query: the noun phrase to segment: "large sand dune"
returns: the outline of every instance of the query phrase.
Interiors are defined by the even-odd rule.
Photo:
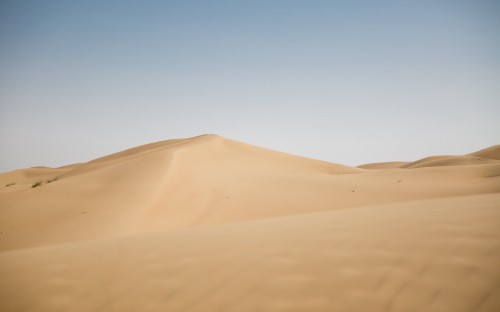
[[[164,141],[134,148],[85,163],[56,168],[37,167],[0,174],[0,311],[500,311],[500,145],[463,156],[435,156],[412,162],[396,162],[364,165],[356,168],[284,154],[213,135],[206,135],[193,138]]]

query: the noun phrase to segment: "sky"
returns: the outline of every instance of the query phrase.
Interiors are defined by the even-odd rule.
[[[463,1],[335,1],[307,0],[157,1],[35,1],[1,0],[0,5],[0,172],[35,166],[55,167],[86,161],[131,147],[162,140],[187,137],[210,133],[276,150],[347,165],[396,160],[409,161],[432,155],[469,153],[500,142],[500,2],[491,0]]]

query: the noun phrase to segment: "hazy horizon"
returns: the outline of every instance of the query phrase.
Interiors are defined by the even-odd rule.
[[[1,1],[0,9],[0,172],[34,166],[59,166],[86,161],[145,143],[210,133],[280,151],[347,165],[386,161],[409,161],[432,155],[469,153],[500,143],[500,87],[500,4],[494,1],[423,1],[412,3],[401,1],[361,2],[317,1],[182,1],[113,1],[37,2]]]

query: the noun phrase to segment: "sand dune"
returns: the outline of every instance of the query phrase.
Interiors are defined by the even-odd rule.
[[[358,168],[369,169],[378,169],[411,168],[436,167],[443,166],[473,165],[500,163],[500,145],[496,145],[467,155],[436,156],[432,156],[411,162],[387,162],[366,164],[358,166]]]
[[[281,153],[212,135],[165,141],[141,146],[84,163],[57,168],[32,168],[0,174],[0,311],[496,311],[500,310],[500,156],[498,145],[469,155],[431,157],[410,163],[384,163],[350,167]],[[42,181],[41,186],[32,187],[37,181]]]
[[[500,163],[500,161],[494,159],[490,159],[472,156],[437,156],[429,157],[413,162],[403,165],[402,168],[417,168],[428,167],[447,166],[470,165],[492,163]]]
[[[379,169],[377,170],[386,169],[391,169],[400,168],[409,163],[405,162],[382,162],[380,163],[376,163],[366,164],[358,166],[358,168],[367,169]]]
[[[500,145],[495,145],[488,148],[483,149],[479,151],[470,154],[468,155],[484,158],[491,159],[500,160]]]

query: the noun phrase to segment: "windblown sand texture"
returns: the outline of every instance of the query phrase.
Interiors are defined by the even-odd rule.
[[[18,170],[0,174],[0,311],[474,311],[500,311],[500,145],[464,156],[435,156],[409,163],[397,162],[362,165],[356,168],[284,154],[213,135],[206,135],[193,138],[164,141],[138,147],[84,163],[54,169],[42,167]],[[43,181],[39,187],[31,187],[36,181]]]

